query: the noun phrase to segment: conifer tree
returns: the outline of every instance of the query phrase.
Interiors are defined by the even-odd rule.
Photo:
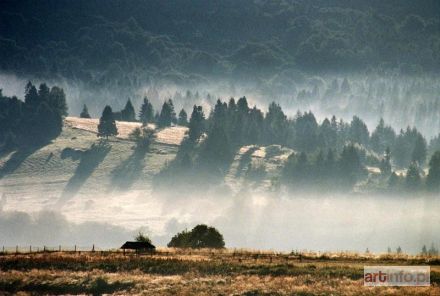
[[[356,149],[353,145],[349,145],[344,147],[339,160],[340,178],[343,185],[349,186],[353,186],[356,182],[363,171],[363,167]]]
[[[420,165],[423,166],[426,160],[427,150],[427,145],[426,141],[423,136],[419,133],[420,134],[417,134],[413,149],[411,158],[413,159],[411,160],[416,162]]]
[[[412,162],[408,168],[405,183],[406,181],[406,187],[411,190],[418,190],[421,184],[421,179],[420,175],[419,168],[416,162]]]
[[[35,112],[37,108],[41,101],[36,88],[29,80],[25,88],[25,104],[28,109],[28,110],[32,110]]]
[[[91,116],[89,114],[88,109],[86,104],[84,104],[82,111],[80,114],[80,118],[91,118]]]
[[[185,126],[189,125],[188,124],[187,114],[185,110],[182,108],[180,112],[179,111],[178,125]]]
[[[232,153],[229,141],[223,127],[217,124],[215,124],[211,129],[208,134],[208,138],[205,140],[203,150],[202,150],[200,159],[202,166],[208,169],[212,173],[221,175],[225,173],[228,166]]]
[[[440,151],[436,151],[431,158],[429,164],[429,172],[427,178],[427,185],[428,189],[434,191],[438,191],[440,188]]]
[[[159,127],[162,127],[171,126],[172,123],[177,123],[177,121],[173,103],[171,99],[167,100],[169,101],[165,101],[163,105],[157,122]]]
[[[55,86],[53,86],[50,91],[47,100],[47,102],[51,109],[56,112],[61,116],[67,116],[67,111],[68,109],[66,101],[66,97],[63,89],[59,87]]]
[[[106,137],[107,140],[109,136],[116,136],[118,133],[111,106],[106,105],[104,109],[98,125],[98,136],[101,137]]]
[[[145,125],[154,121],[154,110],[152,105],[146,96],[143,101],[139,115],[139,118],[143,125]]]
[[[136,120],[136,118],[135,111],[130,99],[128,99],[126,104],[124,108],[121,112],[121,119],[122,121],[135,122]]]
[[[193,111],[189,122],[189,129],[188,136],[191,141],[196,142],[200,137],[204,131],[205,119],[205,118],[202,106],[198,106],[194,105],[193,107]]]

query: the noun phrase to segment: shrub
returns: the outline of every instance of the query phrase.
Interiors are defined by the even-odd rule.
[[[225,245],[223,237],[218,230],[213,227],[209,227],[203,224],[195,226],[191,231],[183,231],[175,235],[168,244],[168,247],[187,248],[224,248]]]

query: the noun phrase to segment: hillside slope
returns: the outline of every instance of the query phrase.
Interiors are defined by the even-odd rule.
[[[125,212],[121,207],[135,203],[135,199],[151,190],[151,179],[166,163],[174,158],[180,142],[184,135],[186,128],[178,127],[171,127],[158,132],[158,139],[152,144],[149,153],[139,154],[134,149],[134,143],[126,139],[130,126],[137,125],[130,123],[118,123],[121,133],[120,138],[109,139],[109,145],[99,145],[99,140],[94,132],[80,128],[81,124],[86,124],[88,120],[68,118],[60,136],[48,145],[31,150],[13,152],[0,157],[0,191],[3,195],[3,210],[37,211],[44,209],[62,209],[65,213],[79,221],[87,220],[85,216],[107,221],[111,220],[111,216],[118,212]],[[89,120],[88,127],[93,127],[94,120]],[[143,217],[146,215],[135,215],[129,212],[127,214],[136,217]],[[117,197],[124,198],[124,204],[119,201]],[[125,192],[130,192],[130,196],[124,196]],[[108,211],[109,207],[114,210]],[[126,218],[119,216],[122,220]]]
[[[97,120],[67,117],[61,135],[48,145],[30,150],[21,150],[0,156],[0,195],[3,194],[3,210],[17,210],[32,212],[47,209],[59,209],[71,219],[78,222],[89,221],[110,221],[130,227],[144,226],[147,218],[149,227],[155,227],[154,223],[166,220],[167,216],[156,206],[157,196],[152,195],[152,179],[166,164],[174,159],[187,128],[179,126],[170,127],[156,131],[156,139],[147,153],[140,153],[135,150],[135,144],[127,138],[129,133],[141,124],[126,122],[117,122],[119,133],[118,137],[110,139],[108,145],[101,145],[96,135]],[[238,152],[225,178],[225,184],[231,188],[233,192],[239,192],[244,186],[255,190],[267,190],[271,185],[271,178],[277,175],[285,159],[293,150],[274,145],[268,147],[244,146]],[[266,173],[248,173],[251,164],[252,168],[264,167]]]

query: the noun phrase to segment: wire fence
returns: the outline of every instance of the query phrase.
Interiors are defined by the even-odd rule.
[[[0,250],[0,254],[28,254],[32,253],[67,252],[112,252],[116,253],[123,252],[123,250],[117,249],[100,248],[94,245],[84,246],[75,245],[73,246],[57,245],[59,246],[46,246],[42,245],[42,246],[31,245],[27,246],[18,245],[14,246],[2,246]]]
[[[440,260],[440,256],[429,254],[425,255],[391,254],[364,254],[353,252],[336,252],[332,253],[322,252],[299,251],[283,252],[267,251],[247,249],[215,249],[157,248],[154,250],[126,250],[114,248],[102,248],[93,244],[88,246],[80,245],[72,245],[74,246],[60,245],[56,246],[50,245],[33,245],[25,246],[21,245],[0,247],[0,256],[5,255],[21,255],[59,253],[78,254],[94,254],[103,256],[118,255],[146,255],[169,259],[176,258],[188,258],[197,259],[197,257],[214,259],[225,260],[236,260],[242,262],[248,261],[267,260],[270,262],[283,262],[311,260],[339,260],[343,259],[348,260],[371,260],[369,259],[384,260],[419,259]]]

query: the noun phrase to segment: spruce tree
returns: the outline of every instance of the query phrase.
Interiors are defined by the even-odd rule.
[[[80,118],[91,118],[91,116],[89,114],[88,109],[85,103],[82,110],[82,112],[80,114]]]
[[[187,114],[185,110],[183,109],[181,109],[180,113],[179,111],[178,125],[185,126],[189,125],[188,124]]]
[[[363,167],[356,149],[353,145],[349,145],[344,147],[339,160],[340,179],[343,185],[349,186],[349,187],[354,185],[363,171]]]
[[[136,120],[136,118],[135,111],[130,99],[128,99],[126,104],[124,108],[121,112],[121,120],[124,121],[131,122],[135,122]]]
[[[204,115],[202,106],[198,106],[194,105],[193,110],[189,123],[189,129],[188,136],[191,141],[196,142],[202,134],[204,131],[204,127],[205,117]]]
[[[38,95],[41,101],[43,101],[48,102],[49,100],[50,90],[48,86],[44,83],[41,83],[38,90]]]
[[[107,105],[104,109],[98,125],[98,137],[106,137],[107,140],[109,136],[114,136],[118,134],[118,133],[116,125],[111,107]]]
[[[440,151],[436,151],[431,158],[429,164],[429,172],[427,178],[427,185],[428,189],[434,191],[438,191],[440,188]]]
[[[200,162],[202,166],[208,169],[210,173],[216,174],[223,175],[228,167],[232,154],[232,150],[230,146],[228,138],[225,132],[224,127],[217,124],[215,124],[211,129],[208,134],[208,136],[204,143],[203,148],[201,152]]]
[[[369,144],[369,132],[366,124],[359,117],[355,116],[354,116],[350,125],[349,134],[349,140],[353,143],[357,143],[362,145],[366,148]]]
[[[55,86],[53,86],[50,91],[49,94],[48,99],[47,101],[52,110],[53,110],[58,113],[59,113],[60,116],[67,116],[67,111],[68,109],[66,101],[66,97],[63,89],[59,87]]]
[[[281,106],[273,102],[269,106],[268,111],[264,120],[264,142],[271,144],[285,144],[286,140],[286,136],[288,124],[287,121],[287,117],[282,110]]]
[[[154,110],[152,105],[149,101],[147,97],[145,97],[142,104],[139,115],[139,118],[143,125],[145,125],[154,121]]]
[[[170,105],[171,115],[171,123],[176,124],[177,124],[177,118],[173,102],[170,98],[168,101],[169,107]]]
[[[31,111],[35,112],[39,105],[41,101],[36,88],[29,80],[25,88],[25,105],[28,110],[33,110]]]
[[[165,101],[163,105],[157,122],[159,127],[162,127],[171,126],[172,123],[177,123],[176,115],[174,111],[174,107],[173,103],[171,99],[167,100],[169,101]]]
[[[411,190],[415,190],[414,191],[420,188],[421,183],[421,179],[420,175],[419,168],[416,162],[412,162],[409,167],[407,171],[406,180],[406,187]]]
[[[414,146],[411,157],[413,161],[417,162],[421,166],[425,164],[427,152],[427,145],[426,141],[423,136],[419,133],[418,133],[415,141]]]
[[[386,126],[384,120],[381,118],[378,125],[372,133],[370,143],[371,143],[371,147],[374,151],[378,153],[382,153],[387,147],[393,147],[396,137],[396,136],[395,132],[393,128],[389,126]]]

